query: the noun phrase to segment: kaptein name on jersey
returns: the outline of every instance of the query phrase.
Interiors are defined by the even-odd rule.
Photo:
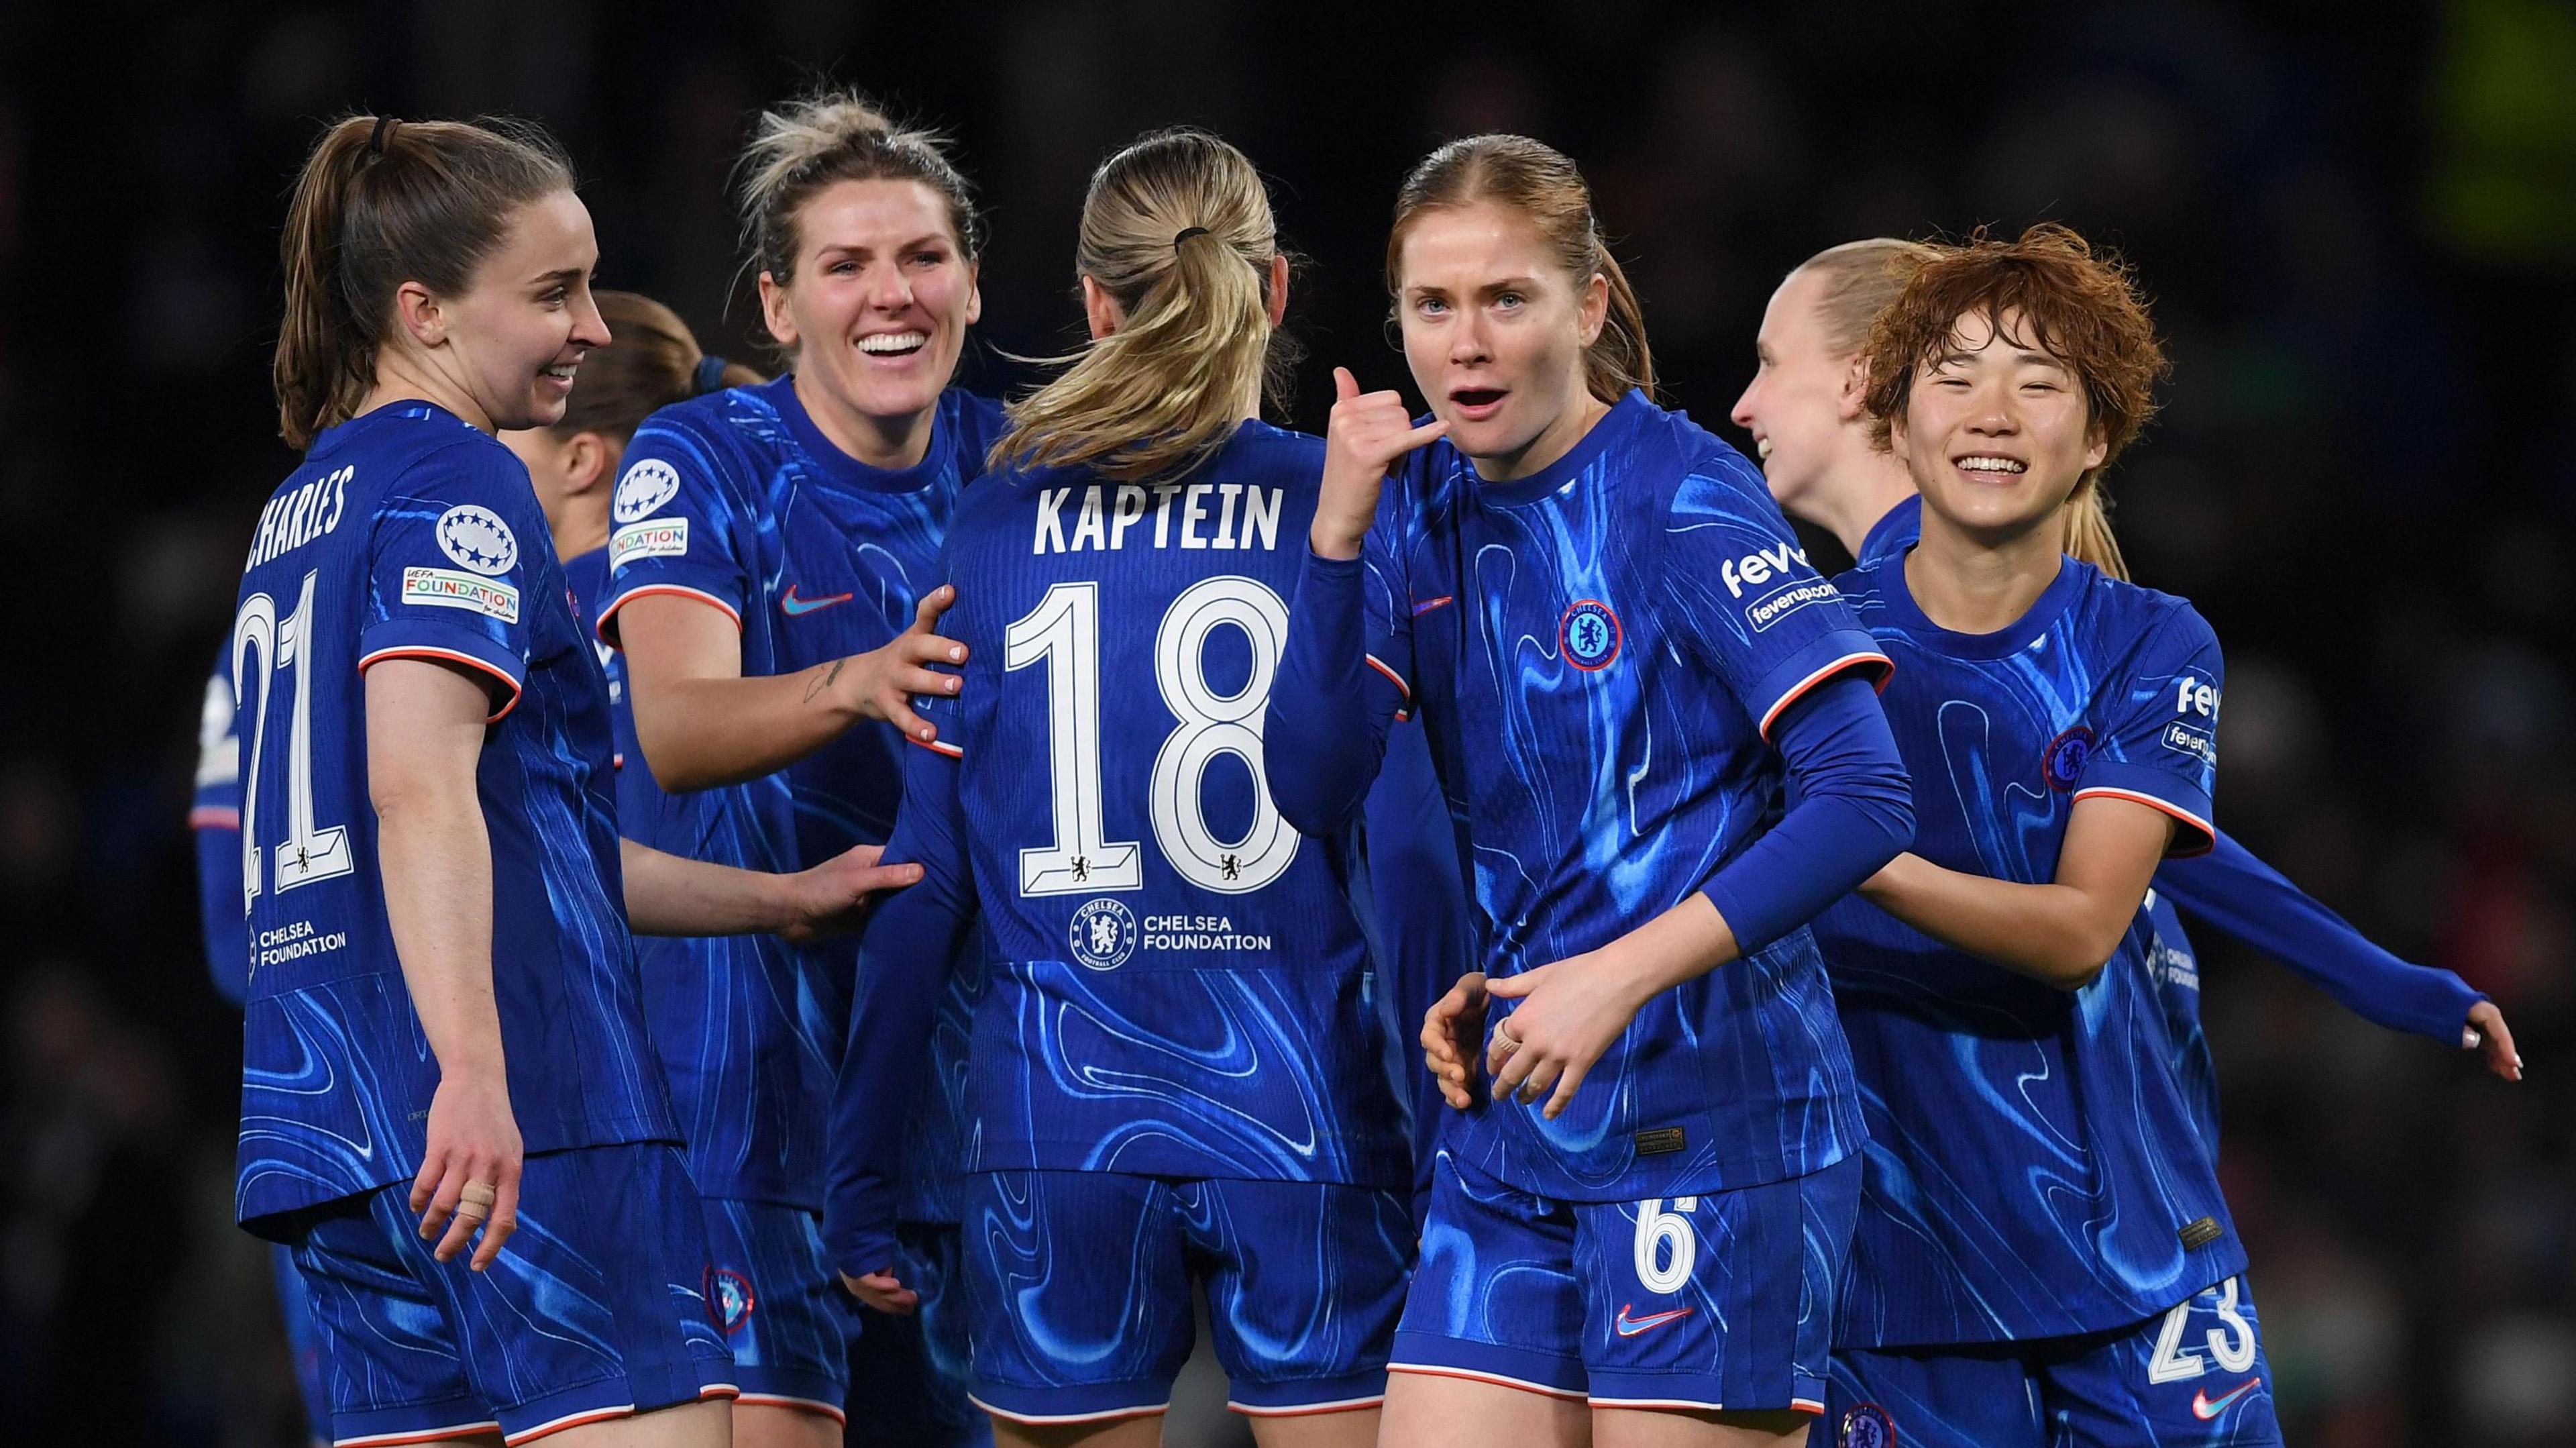
[[[1275,550],[1285,490],[1238,484],[1093,485],[1081,488],[1077,505],[1074,487],[1039,488],[1032,554],[1123,550],[1129,532],[1152,514],[1152,547],[1221,550],[1252,549]],[[1069,528],[1066,512],[1075,510]]]
[[[263,510],[245,566],[245,572],[334,530],[345,512],[346,487],[355,474],[355,466],[345,466],[272,499]]]

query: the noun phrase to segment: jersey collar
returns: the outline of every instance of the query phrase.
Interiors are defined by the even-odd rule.
[[[916,492],[932,485],[947,471],[955,445],[946,392],[934,403],[930,444],[920,462],[907,468],[890,470],[873,467],[850,456],[820,430],[795,394],[792,372],[756,389],[764,394],[813,465],[830,483],[859,490],[886,493]]]
[[[1478,496],[1501,506],[1515,506],[1538,502],[1561,490],[1594,464],[1611,444],[1634,432],[1653,409],[1641,391],[1630,390],[1564,456],[1534,474],[1505,482],[1488,482],[1478,478]],[[1473,465],[1460,454],[1460,465],[1473,474]]]
[[[1950,657],[1969,660],[1997,660],[2019,652],[2041,638],[2082,592],[2096,570],[2072,558],[2061,556],[2059,572],[2023,616],[2000,630],[1983,634],[1954,633],[1929,620],[1912,596],[1905,577],[1904,559],[1911,549],[1909,544],[1884,558],[1871,570],[1890,622],[1930,650]]]
[[[1874,568],[1890,556],[1899,556],[1920,537],[1922,501],[1920,494],[1914,494],[1895,504],[1866,533],[1855,561],[1861,568]]]

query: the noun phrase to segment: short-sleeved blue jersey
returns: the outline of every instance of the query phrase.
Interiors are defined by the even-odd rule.
[[[1869,1115],[1865,1198],[1838,1342],[1861,1348],[2054,1336],[2134,1324],[2246,1265],[2183,1085],[2142,918],[2094,981],[2071,994],[1936,943],[1854,895],[1816,921]],[[2074,803],[2097,794],[2143,803],[2175,819],[2174,853],[2208,847],[2222,666],[2215,636],[2184,601],[2114,580],[2071,558],[2022,620],[1991,635],[1958,635],[1931,624],[1906,590],[1902,551],[1837,581],[1898,666],[1884,702],[1915,790],[1917,854],[1948,869],[2030,884],[2051,881]]]
[[[242,865],[239,832],[240,799],[238,743],[234,732],[235,708],[227,641],[220,648],[215,668],[207,683],[201,707],[198,759],[188,820],[197,852],[201,927],[209,972],[218,994],[237,1008],[243,1003],[248,979],[248,944],[242,909]]]
[[[1413,454],[1389,483],[1364,551],[1369,660],[1428,725],[1432,756],[1470,857],[1488,973],[1507,976],[1599,948],[1685,900],[1782,815],[1785,774],[1764,732],[1804,692],[1847,671],[1883,672],[1887,659],[1805,557],[1755,469],[1721,439],[1632,392],[1560,460],[1528,479],[1487,484],[1445,440]],[[1445,1139],[1462,1160],[1521,1189],[1578,1202],[1727,1190],[1823,1169],[1858,1147],[1862,1134],[1847,1054],[1812,938],[1802,929],[1647,1003],[1555,1122],[1516,1102],[1484,1104]]]
[[[603,546],[562,562],[575,616],[601,668],[609,702],[612,728],[612,766],[618,773],[616,789],[622,813],[627,761],[636,756],[631,706],[627,696],[623,656],[597,636],[596,623],[609,586],[608,552]]]
[[[598,620],[602,637],[615,642],[617,609],[638,596],[673,592],[707,601],[738,623],[744,675],[782,675],[885,645],[911,624],[919,598],[938,584],[938,554],[965,482],[976,476],[1002,424],[996,405],[954,388],[940,398],[925,459],[895,472],[856,462],[819,432],[786,377],[679,402],[650,416],[629,443],[612,505],[609,595]],[[770,936],[641,941],[647,1012],[686,1129],[693,1175],[706,1195],[820,1208],[823,1134],[844,1029],[854,944],[798,949]],[[790,871],[888,835],[900,800],[902,737],[889,726],[867,721],[789,769],[742,784],[672,795],[658,788],[640,753],[631,753],[620,782],[621,825],[630,838],[670,853],[755,870]],[[906,1215],[916,1220],[954,1219],[942,1171],[921,1172]],[[923,1148],[941,1162],[957,1157],[954,1135]],[[953,1055],[930,1064],[943,1082],[961,1075]],[[944,1037],[953,1046],[964,1037],[962,1000]],[[957,974],[961,995],[975,984],[973,960]],[[954,1095],[944,1090],[925,1097],[927,1116]]]
[[[237,1209],[245,1222],[409,1179],[417,1170],[437,1070],[401,972],[386,914],[367,770],[363,670],[387,658],[437,659],[484,675],[499,699],[477,770],[493,861],[493,975],[513,1109],[528,1152],[638,1140],[677,1140],[664,1084],[644,1040],[610,794],[607,698],[523,467],[499,442],[431,404],[402,401],[325,432],[262,513],[245,571],[228,660],[238,699],[243,866],[250,958]]]
[[[918,858],[928,878],[886,905],[869,933],[862,999],[876,999],[882,930],[934,906],[946,922],[980,905],[998,963],[974,1021],[970,1166],[1411,1186],[1408,1143],[1355,891],[1354,841],[1308,839],[1282,820],[1261,779],[1261,730],[1321,475],[1320,440],[1247,421],[1212,460],[1171,482],[1121,485],[1079,468],[994,474],[969,489],[951,538],[949,575],[960,594],[942,629],[970,646],[960,696],[926,703],[942,737],[919,755],[890,858]],[[844,1129],[881,1142],[883,1102],[900,1098],[868,1036],[874,1008],[860,1012],[843,1092]]]

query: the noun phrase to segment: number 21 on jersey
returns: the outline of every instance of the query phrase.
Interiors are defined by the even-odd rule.
[[[287,689],[285,835],[274,856],[274,888],[280,891],[351,872],[354,862],[345,827],[317,827],[314,815],[309,681],[317,575],[305,574],[295,609],[280,619],[273,599],[263,592],[245,600],[234,622],[231,655],[236,700],[251,720],[250,756],[241,778],[243,793],[240,814],[245,912],[262,889],[260,797],[267,730],[280,687]]]
[[[1202,889],[1235,895],[1259,890],[1287,871],[1300,841],[1268,797],[1259,728],[1286,639],[1288,610],[1276,592],[1253,578],[1221,576],[1200,580],[1175,598],[1157,628],[1154,645],[1156,676],[1163,703],[1178,723],[1155,755],[1147,806],[1157,843],[1177,874]],[[1006,671],[1047,665],[1052,844],[1020,851],[1020,893],[1024,896],[1141,889],[1144,881],[1140,842],[1108,840],[1102,789],[1100,598],[1096,581],[1053,584],[1036,607],[1006,629]],[[1233,754],[1251,771],[1255,813],[1242,839],[1221,840],[1205,819],[1202,786],[1207,768],[1223,754]],[[1235,694],[1220,694],[1206,677],[1204,650],[1213,630],[1231,624],[1250,642],[1251,676]]]

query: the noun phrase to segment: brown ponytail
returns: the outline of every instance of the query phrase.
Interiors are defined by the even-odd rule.
[[[1511,134],[1489,134],[1449,142],[1418,163],[1400,188],[1388,246],[1386,275],[1390,296],[1399,296],[1402,245],[1409,226],[1423,211],[1491,200],[1527,217],[1580,288],[1598,274],[1608,286],[1608,309],[1603,329],[1585,353],[1587,390],[1598,400],[1614,404],[1632,388],[1656,395],[1654,365],[1638,299],[1596,224],[1589,187],[1570,158],[1539,141]]]
[[[1059,377],[1008,407],[1012,430],[992,449],[994,467],[1090,465],[1108,477],[1131,480],[1184,471],[1224,445],[1241,418],[1242,398],[1255,385],[1275,401],[1294,360],[1270,322],[1268,287],[1279,248],[1266,186],[1244,153],[1207,131],[1179,128],[1149,134],[1102,163],[1092,179],[1083,210],[1077,268],[1117,301],[1127,318],[1119,330],[1092,343]]]
[[[389,117],[351,115],[326,128],[297,179],[280,247],[285,280],[284,315],[271,371],[283,438],[300,451],[320,432],[351,417],[374,384],[377,357],[392,325],[392,295],[407,280],[448,296],[466,291],[475,269],[500,241],[513,210],[574,184],[568,160],[544,131],[521,122],[401,122]]]

